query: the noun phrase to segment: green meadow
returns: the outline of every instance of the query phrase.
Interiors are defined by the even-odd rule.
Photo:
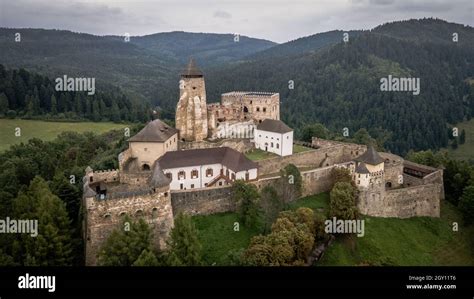
[[[108,122],[53,122],[34,120],[12,119],[0,119],[0,152],[4,151],[14,144],[25,143],[30,139],[34,138],[38,138],[45,141],[49,141],[54,139],[61,133],[67,131],[71,131],[80,133],[89,131],[99,134],[112,130],[126,127],[128,125]],[[21,135],[18,138],[15,134],[16,128],[20,128]]]

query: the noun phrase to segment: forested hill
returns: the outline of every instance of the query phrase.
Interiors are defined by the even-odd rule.
[[[151,119],[151,107],[145,102],[132,99],[116,89],[106,89],[96,90],[94,95],[89,95],[85,92],[73,91],[55,91],[55,81],[47,77],[24,70],[6,69],[0,63],[0,117],[14,117],[18,116],[28,118],[81,120],[86,119],[97,121],[114,121],[145,122]]]
[[[123,91],[159,105],[163,105],[168,109],[174,107],[177,94],[174,90],[178,83],[180,72],[191,56],[195,56],[201,66],[204,65],[234,61],[252,53],[266,49],[275,44],[269,41],[240,36],[238,42],[234,42],[234,36],[230,34],[215,34],[178,32],[162,33],[140,37],[132,35],[129,42],[125,42],[125,37],[113,36],[99,36],[62,30],[28,29],[14,29],[0,28],[0,63],[11,68],[23,68],[51,77],[55,77],[64,75],[96,78],[97,84],[102,85],[110,84],[121,87]],[[20,40],[15,41],[16,33],[20,33]]]
[[[167,57],[176,61],[180,66],[184,65],[188,62],[190,57],[194,57],[199,62],[201,66],[214,65],[229,62],[237,61],[246,56],[259,52],[277,45],[276,43],[267,40],[252,38],[245,36],[238,36],[231,34],[195,33],[175,31],[135,37],[131,37],[131,42],[149,51],[154,54]]]
[[[318,33],[310,36],[304,37],[285,43],[274,46],[266,50],[261,51],[243,58],[246,60],[257,60],[280,57],[298,55],[306,53],[316,52],[321,49],[338,43],[343,39],[343,34],[347,33],[352,39],[363,31],[348,31],[334,30],[329,32]]]
[[[282,103],[282,118],[297,130],[310,123],[320,122],[336,132],[341,132],[346,126],[353,134],[360,128],[367,128],[373,137],[388,136],[386,147],[391,151],[403,154],[412,149],[440,148],[448,143],[448,124],[454,124],[473,116],[474,107],[473,88],[469,84],[474,76],[474,48],[471,42],[474,38],[474,28],[437,20],[425,19],[387,24],[353,38],[347,43],[342,42],[315,53],[305,53],[298,56],[271,58],[247,62],[206,72],[206,84],[208,91],[208,99],[218,100],[220,93],[231,90],[263,90],[280,92]],[[389,75],[420,78],[421,89],[419,96],[408,92],[381,92],[380,79]],[[458,43],[452,42],[452,32],[460,34]],[[294,80],[294,89],[289,89],[289,80]],[[415,42],[413,36],[424,36]]]

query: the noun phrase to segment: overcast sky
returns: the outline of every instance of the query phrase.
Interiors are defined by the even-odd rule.
[[[124,0],[120,1],[104,0],[0,0],[0,27],[63,29],[100,35],[122,35],[127,32],[133,35],[145,35],[159,32],[176,31],[227,33],[236,33],[248,36],[267,39],[277,42],[285,42],[300,37],[331,30],[369,29],[389,21],[428,17],[436,17],[452,22],[473,26],[474,19],[473,0],[297,0],[202,0],[173,0],[169,1],[149,0]]]

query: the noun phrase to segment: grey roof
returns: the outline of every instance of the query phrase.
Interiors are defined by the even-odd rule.
[[[94,171],[93,170],[90,166],[87,166],[85,170],[86,175],[87,174]]]
[[[157,160],[163,169],[204,165],[213,164],[222,164],[228,168],[236,172],[251,169],[258,168],[258,164],[248,159],[241,153],[231,148],[226,147],[199,149],[176,151],[167,152]]]
[[[374,148],[373,146],[368,146],[368,148],[366,152],[365,152],[360,156],[355,159],[355,161],[363,162],[367,164],[374,165],[381,164],[379,163],[385,162]]]
[[[153,173],[150,179],[150,186],[158,188],[163,187],[169,185],[171,181],[167,176],[165,176],[161,168],[160,163],[156,162],[155,163]]]
[[[360,162],[356,169],[356,172],[362,174],[368,174],[370,173],[366,166],[364,162]]]
[[[191,58],[186,68],[182,71],[181,76],[188,77],[199,77],[203,76],[203,74],[199,68],[197,66],[193,58]]]
[[[174,135],[178,132],[178,130],[170,126],[158,119],[157,119],[150,122],[140,131],[135,135],[128,140],[134,142],[164,142]]]
[[[279,120],[268,119],[264,119],[261,123],[257,125],[257,129],[272,132],[283,134],[283,133],[287,133],[292,131],[294,130],[289,127],[283,122]]]

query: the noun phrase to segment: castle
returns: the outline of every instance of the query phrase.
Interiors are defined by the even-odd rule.
[[[174,216],[181,212],[193,215],[215,213],[235,210],[235,205],[232,201],[231,187],[234,180],[244,180],[260,188],[278,182],[280,169],[291,163],[302,169],[303,196],[329,191],[333,183],[332,168],[347,168],[359,190],[357,205],[362,214],[374,216],[406,218],[416,216],[439,217],[440,201],[444,196],[442,170],[406,161],[402,158],[393,154],[377,152],[373,147],[314,138],[307,151],[293,154],[293,130],[279,120],[279,94],[262,92],[233,92],[222,94],[221,104],[207,104],[204,77],[192,59],[181,75],[179,100],[176,111],[176,129],[157,119],[150,122],[139,132],[129,139],[129,147],[118,156],[119,170],[95,171],[88,166],[83,181],[83,230],[85,245],[86,265],[96,265],[98,252],[113,229],[117,228],[126,214],[133,219],[144,218],[152,228],[154,245],[160,249],[165,249],[168,236],[173,226]],[[222,135],[222,128],[233,130],[248,128],[252,134],[239,138],[247,142],[248,147],[238,147],[239,142]],[[255,162],[248,159],[243,152],[251,147],[274,153],[274,157]],[[226,143],[209,142],[218,138],[223,139]]]
[[[180,86],[180,96],[176,110],[176,127],[180,133],[180,137],[182,141],[202,141],[208,138],[218,138],[218,130],[219,126],[235,126],[250,125],[249,131],[253,130],[254,123],[260,123],[266,119],[280,120],[280,101],[278,93],[264,92],[249,92],[235,91],[221,94],[221,104],[207,104],[205,84],[203,73],[198,69],[193,59],[191,59],[188,65],[181,75]],[[239,131],[236,127],[234,131]]]

